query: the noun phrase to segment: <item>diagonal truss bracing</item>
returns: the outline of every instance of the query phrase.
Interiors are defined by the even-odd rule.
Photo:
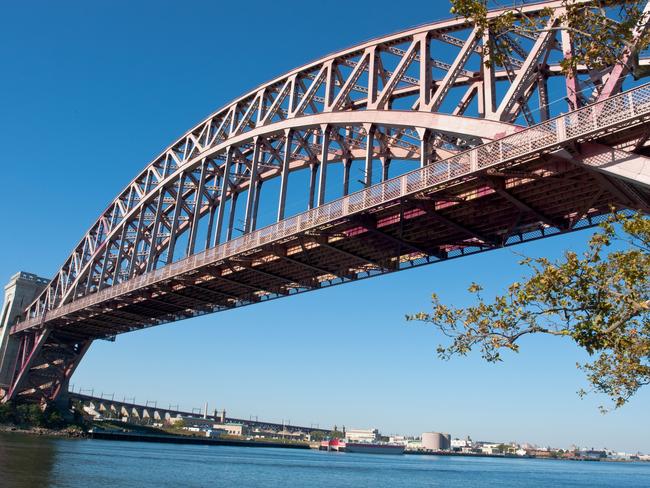
[[[596,73],[579,66],[573,76],[565,79],[558,61],[573,49],[571,34],[557,29],[557,16],[546,18],[548,6],[557,15],[561,0],[522,6],[523,14],[542,17],[548,27],[534,37],[505,36],[511,50],[502,68],[488,62],[484,47],[495,40],[489,29],[482,35],[463,18],[443,21],[365,42],[298,68],[255,89],[223,107],[182,136],[139,173],[98,218],[39,297],[25,311],[25,320],[13,328],[18,335],[54,324],[70,329],[76,324],[80,355],[92,338],[313,289],[394,270],[497,246],[533,232],[566,231],[605,208],[603,202],[646,209],[645,179],[648,166],[643,151],[646,136],[638,127],[647,119],[649,91],[645,86],[618,96],[626,71],[616,66]],[[287,217],[289,175],[300,170],[308,172],[308,212]],[[558,94],[549,90],[549,78],[560,78],[568,110],[577,109],[587,100],[581,94],[600,87],[601,102],[555,118],[554,107]],[[258,229],[260,200],[269,180],[279,178],[275,223]],[[458,211],[483,198],[508,218],[470,221],[479,210]],[[390,171],[398,161],[420,168],[390,180]],[[361,191],[350,194],[353,162],[359,162]],[[580,154],[565,145],[588,141],[595,143]],[[343,182],[335,181],[328,168],[337,164],[343,167]],[[608,137],[616,137],[617,152],[607,155]],[[40,355],[36,340],[25,343],[25,350]],[[514,173],[501,170],[512,165],[526,166]],[[574,205],[566,195],[585,193]],[[542,190],[544,181],[563,183]],[[22,376],[31,366],[29,361],[19,368]],[[508,9],[490,11],[493,19]],[[342,198],[331,199],[333,186]],[[583,187],[571,187],[582,178]]]

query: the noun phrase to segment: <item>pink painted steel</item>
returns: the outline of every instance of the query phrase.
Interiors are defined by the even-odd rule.
[[[78,244],[44,291],[25,311],[24,320],[12,326],[11,334],[22,334],[20,363],[15,368],[14,384],[4,399],[20,394],[54,399],[93,339],[180,318],[298,292],[377,273],[400,269],[406,263],[421,263],[505,244],[518,232],[522,241],[539,231],[544,236],[552,226],[561,231],[588,217],[603,213],[607,203],[646,209],[645,188],[636,188],[641,179],[621,182],[613,172],[596,177],[573,152],[576,145],[591,141],[601,145],[631,145],[643,152],[646,135],[642,127],[650,117],[650,88],[647,84],[618,95],[626,72],[624,63],[596,73],[582,66],[563,82],[572,111],[552,118],[546,79],[564,76],[557,62],[548,61],[558,45],[569,56],[572,51],[571,33],[546,30],[533,39],[521,39],[529,48],[515,48],[503,69],[489,65],[483,46],[492,41],[490,31],[481,36],[465,19],[453,19],[422,26],[372,40],[314,61],[260,86],[221,108],[181,137],[155,159],[116,197]],[[310,210],[285,219],[288,174],[311,167]],[[255,230],[261,187],[271,178],[280,178],[276,223]],[[564,202],[573,191],[560,185],[544,187],[545,193],[559,192],[532,205],[523,200],[539,198],[545,175],[557,172],[583,179],[583,190],[602,185],[592,194]],[[476,211],[462,213],[476,199],[495,199],[503,213],[490,228],[475,229],[484,222],[469,222]],[[326,200],[328,165],[344,164],[343,198]],[[364,190],[348,195],[351,161],[365,160]],[[420,162],[420,168],[393,179],[386,178],[390,162],[397,159]],[[243,235],[233,238],[235,207],[239,195],[247,192]],[[561,8],[561,0],[524,5],[526,15],[544,17],[547,7]],[[422,242],[427,226],[446,225],[445,242]],[[578,109],[586,89],[598,90],[599,102]],[[437,42],[456,50],[454,60],[438,59]],[[372,169],[375,158],[383,164],[381,183],[374,184]],[[539,114],[534,116],[528,105],[534,92],[539,94]],[[199,238],[199,226],[208,220],[207,238]],[[350,261],[345,269],[333,269],[341,259]],[[503,14],[508,8],[490,11],[490,19]],[[317,255],[322,262],[309,262],[305,257]],[[413,234],[410,241],[401,234],[404,228]],[[548,25],[555,28],[557,18],[546,18]],[[245,275],[256,276],[256,281],[238,279]],[[187,246],[178,245],[187,232]],[[466,116],[471,105],[476,117]],[[563,208],[555,208],[560,197]]]

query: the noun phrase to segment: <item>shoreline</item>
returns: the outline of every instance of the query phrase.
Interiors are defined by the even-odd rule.
[[[594,462],[636,462],[643,463],[647,461],[637,460],[614,459],[606,458],[589,458],[567,457],[540,457],[532,455],[525,455],[521,456],[517,455],[507,455],[476,453],[465,453],[446,451],[434,452],[412,451],[405,451],[405,455],[432,456],[461,457],[486,458],[511,459],[533,459],[544,460],[567,461]]]
[[[9,424],[0,424],[0,433],[14,433],[35,436],[66,438],[88,438],[88,433],[80,429],[68,427],[61,429],[55,429],[43,427],[27,427]]]
[[[269,441],[257,441],[214,439],[187,436],[159,435],[152,435],[132,433],[92,432],[87,434],[89,438],[94,439],[119,441],[165,443],[211,445],[221,445],[243,447],[304,449],[311,450],[321,450],[312,448],[307,444],[291,444]],[[403,455],[410,456],[435,456],[481,458],[510,459],[536,459],[541,460],[599,462],[630,463],[644,463],[647,461],[635,460],[573,458],[558,458],[527,456],[493,455],[480,453],[472,454],[468,453],[442,452],[405,451]]]
[[[38,427],[24,427],[13,425],[0,424],[0,433],[12,433],[31,436],[73,439],[91,439],[130,442],[142,442],[176,444],[225,446],[263,448],[278,448],[300,450],[315,450],[308,444],[294,444],[270,441],[258,441],[227,439],[217,439],[169,434],[151,434],[131,432],[113,432],[101,431],[89,432],[71,428],[57,429]],[[528,456],[512,456],[477,453],[438,452],[404,451],[405,456],[433,456],[479,458],[512,459],[530,459],[564,461],[598,462],[613,463],[647,463],[647,461],[639,460],[612,459],[606,458],[599,459],[579,458],[559,458]]]
[[[284,442],[266,441],[255,441],[231,439],[204,438],[200,437],[169,434],[151,434],[134,432],[85,431],[71,428],[55,429],[40,427],[26,427],[14,425],[0,424],[0,434],[4,433],[25,435],[29,436],[74,439],[90,439],[135,442],[145,442],[179,444],[210,445],[225,445],[241,447],[251,447],[266,448],[270,447],[294,449],[311,449],[309,444],[293,444]]]
[[[93,439],[119,441],[140,442],[166,443],[177,444],[212,445],[219,445],[243,447],[268,448],[268,447],[294,449],[310,449],[309,444],[294,444],[270,441],[255,441],[228,439],[218,439],[173,435],[120,432],[104,432],[90,432],[86,434],[88,438]]]

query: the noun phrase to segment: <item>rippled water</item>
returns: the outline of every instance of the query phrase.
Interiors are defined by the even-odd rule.
[[[49,439],[12,434],[0,434],[0,488],[49,487],[224,487],[235,486],[286,487],[300,486],[357,487],[481,487],[488,486],[511,487],[573,486],[588,487],[650,487],[650,463],[609,463],[536,460],[421,456],[390,456],[281,449],[175,445],[92,440]]]

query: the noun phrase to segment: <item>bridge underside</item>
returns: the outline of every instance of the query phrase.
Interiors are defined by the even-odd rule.
[[[30,370],[23,373],[8,396],[38,401],[54,397],[65,387],[74,369],[93,340],[199,315],[233,308],[484,251],[596,225],[613,208],[650,210],[650,192],[647,186],[630,183],[579,164],[564,150],[519,165],[492,169],[483,174],[446,187],[388,204],[258,248],[195,270],[189,270],[118,295],[101,303],[49,320],[45,329],[35,336],[33,328],[25,332],[20,354],[33,356]],[[617,141],[605,139],[599,142],[611,145]],[[577,146],[572,149],[577,155],[581,149]]]
[[[550,159],[512,172],[494,173],[486,178],[452,188],[445,192],[397,202],[387,207],[324,227],[225,261],[198,271],[191,271],[120,296],[96,309],[86,309],[49,323],[61,336],[72,342],[113,335],[167,322],[351,281],[380,273],[386,273],[514,244],[592,225],[600,221],[596,217],[610,212],[611,204],[619,208],[644,206],[650,209],[650,195],[640,189],[631,190],[627,185],[561,160]]]

